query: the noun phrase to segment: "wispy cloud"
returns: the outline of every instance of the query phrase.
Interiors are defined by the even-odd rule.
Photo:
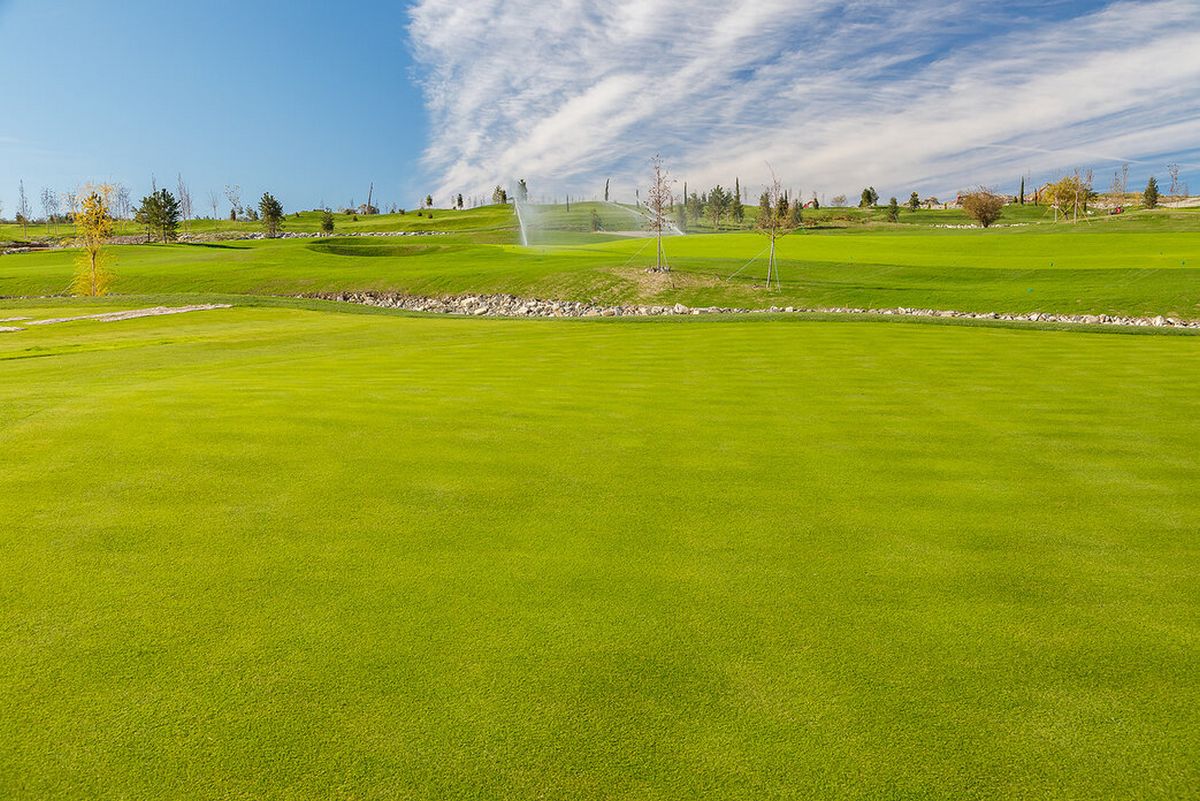
[[[900,3],[828,2],[821,0],[692,0],[557,0],[419,0],[412,9],[409,33],[424,81],[433,130],[424,161],[442,191],[477,193],[520,176],[528,178],[536,192],[594,194],[609,175],[630,196],[651,154],[661,152],[677,175],[698,184],[762,181],[770,165],[795,188],[832,194],[871,184],[886,192],[944,192],[975,183],[1012,183],[1025,170],[1037,175],[1080,163],[1098,167],[1122,160],[1160,164],[1164,158],[1195,159],[1200,117],[1200,7],[1192,0],[1163,0],[1088,7],[1036,4],[917,0]]]

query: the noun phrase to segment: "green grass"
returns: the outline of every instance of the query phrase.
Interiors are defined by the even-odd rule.
[[[551,321],[429,317],[279,296],[358,289],[738,305],[925,306],[985,311],[1077,311],[1200,316],[1200,213],[1155,210],[1066,227],[1043,223],[986,231],[833,219],[781,242],[783,289],[765,291],[760,260],[726,281],[766,244],[751,232],[668,239],[674,286],[647,276],[648,242],[589,233],[591,206],[540,209],[544,227],[529,248],[516,245],[511,208],[359,219],[358,228],[450,230],[441,237],[316,239],[115,247],[116,296],[95,301],[54,298],[70,282],[72,251],[0,256],[0,299],[0,317],[56,317],[162,304],[227,301],[237,308],[112,323],[79,320],[0,335],[0,798],[695,798],[1162,799],[1194,797],[1200,785],[1200,438],[1200,337],[1139,330],[1100,333],[944,321],[755,317]]]
[[[1140,212],[1073,225],[1042,224],[993,230],[962,230],[903,224],[808,230],[780,241],[782,288],[764,290],[766,241],[759,235],[745,232],[672,237],[665,243],[676,281],[650,281],[644,272],[654,253],[648,241],[570,230],[574,216],[585,217],[600,203],[537,210],[543,224],[528,249],[516,245],[511,209],[494,207],[460,212],[436,212],[433,220],[405,215],[406,223],[449,227],[453,233],[435,238],[389,240],[347,237],[313,242],[293,240],[117,247],[116,293],[238,292],[258,295],[351,290],[404,291],[418,293],[510,292],[532,296],[619,302],[685,303],[690,305],[930,307],[989,312],[1067,312],[1200,317],[1200,214],[1170,211]],[[68,250],[0,258],[0,296],[55,295],[69,286],[73,255]],[[605,214],[626,214],[609,205]]]
[[[465,210],[443,209],[414,210],[401,214],[384,214],[365,216],[334,213],[335,232],[418,231],[509,230],[515,225],[511,208],[502,206],[486,206]],[[26,228],[11,222],[0,222],[0,242],[25,239],[26,229],[30,239],[58,238],[67,240],[73,236],[73,226],[67,223],[51,225],[31,224]],[[263,230],[259,222],[199,219],[180,224],[180,233],[255,232]],[[318,233],[323,213],[316,211],[288,212],[283,222],[283,231]],[[143,235],[144,229],[132,221],[117,221],[114,234],[125,236]]]
[[[498,321],[420,318],[282,307],[237,309],[113,323],[75,322],[0,335],[0,781],[0,797],[377,798],[1184,798],[1200,787],[1200,564],[1195,539],[1200,513],[1200,339],[912,325],[786,321]],[[28,302],[0,307],[0,316],[87,313],[96,305]]]

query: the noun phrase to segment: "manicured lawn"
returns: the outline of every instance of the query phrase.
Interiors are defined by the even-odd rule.
[[[0,335],[0,798],[96,798],[1187,798],[1200,787],[1200,338],[798,320],[552,321],[428,319],[283,308],[241,308],[113,323],[73,322]],[[220,279],[241,290],[296,273],[328,279],[335,256],[285,261],[288,246],[253,248],[265,261],[128,259],[122,279],[139,285]],[[51,302],[0,305],[0,317],[59,313]],[[341,258],[398,271],[401,258]]]
[[[1200,214],[1135,215],[1088,224],[981,230],[934,229],[915,225],[803,232],[780,240],[782,289],[764,290],[766,240],[752,232],[671,237],[665,247],[676,274],[673,283],[644,274],[654,252],[651,241],[560,230],[540,232],[529,249],[513,244],[516,235],[497,215],[512,214],[507,208],[463,211],[456,220],[467,226],[446,236],[390,239],[345,237],[314,241],[292,240],[116,247],[116,293],[172,293],[202,291],[278,294],[369,289],[429,294],[495,292],[568,299],[701,305],[835,307],[928,307],[988,312],[1056,312],[1200,316]],[[0,258],[0,296],[60,294],[71,280],[72,252],[58,251]],[[565,209],[545,210],[546,224],[564,224]],[[573,204],[571,215],[584,215],[588,204]],[[436,226],[451,213],[437,212],[430,224]]]

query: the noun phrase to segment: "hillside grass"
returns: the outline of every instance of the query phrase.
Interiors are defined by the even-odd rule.
[[[0,763],[0,796],[7,798],[819,798],[1188,798],[1200,784],[1200,552],[1200,338],[781,319],[534,321],[422,318],[359,307],[246,298],[276,304],[113,323],[81,321],[0,334]],[[69,315],[180,299],[115,297],[102,302],[0,301],[0,317]]]
[[[1033,311],[1200,317],[1200,213],[1171,210],[1137,212],[1076,224],[1045,224],[987,230],[938,228],[904,224],[804,230],[779,241],[781,288],[764,289],[766,239],[750,232],[668,237],[664,246],[675,276],[670,280],[645,274],[654,252],[650,240],[569,230],[570,220],[590,216],[589,204],[573,204],[569,216],[564,208],[535,210],[540,223],[529,248],[517,246],[511,207],[493,207],[410,219],[404,224],[449,229],[449,234],[419,239],[334,238],[116,247],[116,293],[234,292],[259,295],[370,290],[425,294],[499,292],[558,299],[702,305],[890,308],[899,306],[1021,313]],[[0,296],[52,295],[64,292],[70,281],[73,253],[61,250],[0,258]],[[609,205],[606,215],[632,214]],[[447,216],[463,226],[451,230]]]

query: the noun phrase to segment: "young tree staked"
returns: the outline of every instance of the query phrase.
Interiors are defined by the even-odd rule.
[[[1151,176],[1148,180],[1146,187],[1143,193],[1143,202],[1146,208],[1152,209],[1157,207],[1159,200],[1159,193],[1157,181],[1155,177]]]
[[[269,238],[276,238],[282,227],[284,213],[282,205],[271,193],[263,193],[259,203],[259,214],[265,235]]]
[[[669,216],[670,208],[673,202],[670,178],[657,153],[651,160],[651,182],[647,196],[647,206],[650,216],[648,227],[655,235],[657,242],[655,272],[669,272],[670,268],[665,258],[662,243],[663,232],[670,226]]]
[[[760,197],[758,216],[755,225],[756,230],[769,238],[770,242],[766,285],[769,290],[773,279],[777,287],[781,286],[776,255],[776,243],[779,238],[792,232],[798,224],[799,216],[793,218],[789,214],[789,201],[779,179],[772,175],[772,181],[766,188]]]
[[[1004,197],[988,189],[982,187],[971,192],[962,194],[960,203],[963,209],[969,216],[976,220],[985,228],[989,227],[1000,218],[1005,201]]]
[[[81,249],[76,261],[76,269],[72,284],[73,294],[96,297],[105,294],[112,281],[113,276],[108,268],[108,252],[103,247],[113,231],[113,221],[107,204],[105,186],[98,191],[93,191],[83,198],[81,208],[75,217],[78,243]]]

